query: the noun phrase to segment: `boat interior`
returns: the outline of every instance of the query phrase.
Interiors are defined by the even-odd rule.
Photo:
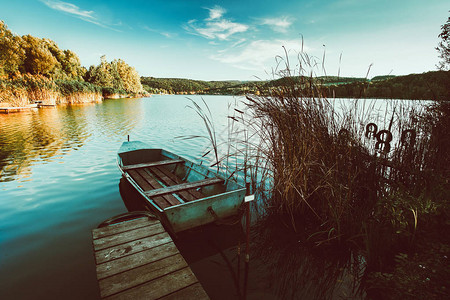
[[[217,177],[205,167],[184,160],[180,157],[172,153],[161,149],[140,149],[133,151],[119,154],[120,159],[119,164],[123,172],[131,177],[148,198],[152,199],[154,203],[162,210],[173,206],[200,199],[225,192],[233,188],[234,184],[225,184],[224,180]]]

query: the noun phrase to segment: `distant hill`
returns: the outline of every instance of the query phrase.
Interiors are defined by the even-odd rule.
[[[412,74],[404,76],[385,75],[373,77],[372,79],[348,77],[326,76],[311,78],[305,78],[323,87],[324,93],[329,97],[354,98],[384,98],[407,99],[450,99],[450,71],[432,71],[427,73],[417,74]],[[267,93],[270,89],[285,86],[291,86],[306,80],[295,75],[294,77],[286,77],[268,81],[238,81],[234,80],[224,81],[206,81],[176,78],[165,78],[141,77],[141,82],[145,90],[150,93],[189,94],[210,94],[233,95],[242,95],[252,93]]]
[[[341,85],[336,85],[328,86],[328,97],[332,96],[344,98],[346,97],[367,98],[405,99],[445,100],[450,100],[450,71],[432,71],[420,74],[413,74],[402,76],[379,76],[372,78],[371,82],[363,83],[353,83]]]
[[[145,77],[141,77],[141,82],[145,90],[151,93],[167,93],[171,94],[198,93],[204,93],[211,90],[217,90],[226,89],[235,86],[240,86],[245,83],[241,81],[205,81],[188,79],[176,78],[163,78]]]
[[[380,76],[376,76],[371,79],[371,81],[377,81],[389,79],[397,77],[394,75],[382,75]]]

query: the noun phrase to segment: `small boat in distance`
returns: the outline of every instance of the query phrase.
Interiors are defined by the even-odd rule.
[[[174,232],[178,232],[216,221],[236,214],[244,201],[246,189],[234,182],[221,177],[204,166],[199,165],[163,149],[153,149],[148,145],[139,141],[128,141],[123,143],[118,152],[117,162],[123,176],[139,193],[145,201],[144,205]]]

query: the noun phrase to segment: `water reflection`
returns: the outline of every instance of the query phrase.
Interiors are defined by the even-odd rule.
[[[69,106],[48,108],[13,114],[0,114],[0,183],[25,178],[31,175],[31,166],[38,161],[45,162],[55,159],[72,151],[81,148],[93,134],[106,139],[123,139],[140,121],[142,117],[141,101],[137,101],[133,99],[80,106]]]
[[[274,220],[274,217],[269,217],[260,221],[252,227],[252,267],[260,269],[251,273],[258,278],[251,278],[252,281],[261,282],[280,299],[353,299],[364,298],[358,292],[358,284],[362,271],[361,264],[357,262],[349,250],[330,249],[316,248],[312,245],[308,245],[306,239],[295,234],[282,224],[282,220]]]
[[[83,120],[72,114],[70,107],[64,110],[57,108],[37,110],[16,114],[0,115],[0,173],[0,181],[11,181],[20,176],[23,177],[30,175],[30,167],[35,161],[40,160],[47,161],[53,157],[63,153],[62,149],[67,149],[81,147],[88,137],[86,130],[86,124],[82,122]]]
[[[88,116],[90,125],[95,127],[99,134],[106,136],[109,139],[115,139],[118,137],[126,137],[137,125],[143,121],[145,114],[145,101],[152,101],[147,98],[142,99],[123,99],[119,101],[115,100],[105,100],[104,105],[99,105],[95,112],[95,115]]]

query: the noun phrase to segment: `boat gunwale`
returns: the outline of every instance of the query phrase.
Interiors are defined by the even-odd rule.
[[[240,188],[242,189],[238,189],[217,194],[208,196],[203,198],[194,200],[187,202],[175,205],[173,205],[164,209],[163,211],[165,212],[169,211],[173,208],[177,208],[182,206],[186,206],[192,204],[192,205],[197,202],[200,202],[205,201],[218,196],[219,195],[229,195],[243,191],[246,188]]]

